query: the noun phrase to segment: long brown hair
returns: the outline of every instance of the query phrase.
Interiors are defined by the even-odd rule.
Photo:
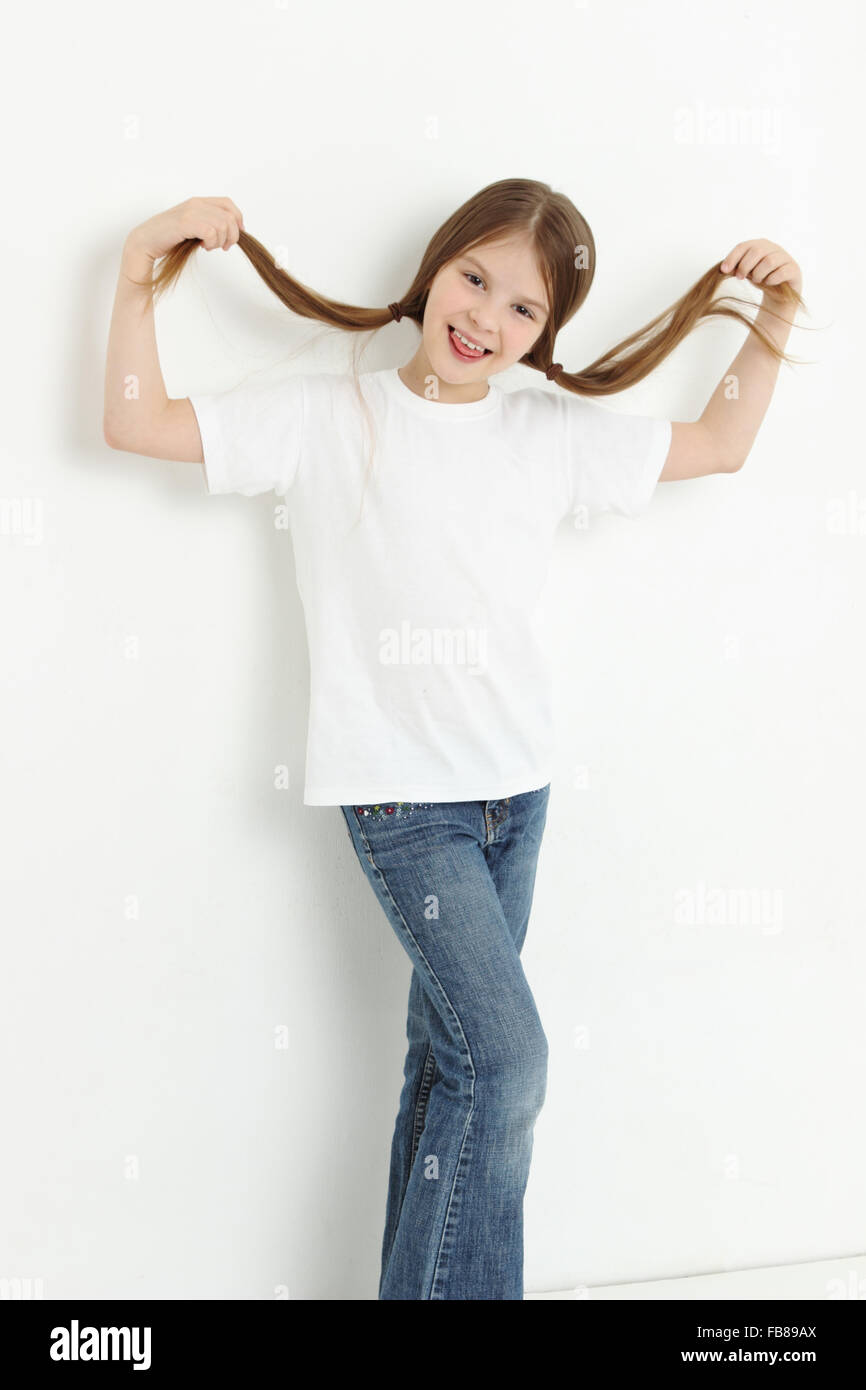
[[[447,264],[473,247],[517,233],[530,236],[548,296],[549,314],[534,347],[519,361],[544,373],[551,363],[556,334],[574,315],[585,300],[594,278],[596,258],[592,229],[571,201],[545,183],[526,179],[505,179],[486,186],[459,207],[434,234],[424,253],[413,282],[398,302],[403,316],[422,326],[428,290],[436,274]],[[564,389],[585,396],[602,396],[621,391],[642,380],[672,352],[701,319],[719,315],[735,318],[757,336],[778,360],[793,362],[737,305],[754,308],[753,301],[717,295],[724,277],[716,264],[704,273],[682,297],[640,329],[578,372],[561,371],[554,380]],[[237,244],[266,284],[294,314],[357,333],[376,329],[394,321],[390,308],[355,307],[323,296],[291,277],[255,237],[242,230]],[[179,243],[162,260],[152,282],[155,302],[175,282],[189,257],[201,243],[196,238]],[[763,291],[780,307],[805,308],[804,300],[786,283]]]
[[[482,243],[517,234],[528,236],[548,297],[549,312],[540,335],[521,363],[545,373],[551,362],[556,335],[585,301],[594,277],[596,258],[592,229],[571,201],[545,183],[527,179],[505,179],[488,185],[462,204],[436,231],[425,250],[413,282],[398,303],[403,315],[422,327],[428,293],[435,275],[454,259]],[[665,359],[702,319],[725,316],[739,320],[779,361],[794,362],[742,309],[754,308],[754,301],[718,295],[724,278],[716,263],[678,300],[644,326],[578,372],[559,371],[554,381],[565,390],[583,396],[603,396],[619,392],[642,380]],[[292,278],[256,238],[242,230],[237,244],[266,284],[294,314],[355,333],[375,330],[393,321],[391,308],[363,308],[326,298]],[[191,238],[174,247],[162,260],[152,282],[155,301],[172,285],[201,242]],[[765,288],[764,308],[768,299],[791,315],[779,314],[792,323],[793,311],[806,305],[789,284]]]

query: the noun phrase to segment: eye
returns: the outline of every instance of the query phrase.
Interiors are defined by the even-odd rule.
[[[520,305],[515,307],[517,307],[524,310],[524,313],[519,316],[527,316],[531,319],[534,319],[534,314],[529,310],[527,306]],[[472,281],[475,280],[481,281],[481,277],[472,272],[463,272],[464,276]]]

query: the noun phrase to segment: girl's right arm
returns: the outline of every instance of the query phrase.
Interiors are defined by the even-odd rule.
[[[106,364],[103,433],[109,447],[155,458],[203,463],[203,451],[196,417],[188,398],[168,399],[161,371],[156,342],[151,284],[154,262],[189,237],[199,239],[206,250],[227,249],[237,243],[244,222],[240,211],[229,198],[192,198],[146,221],[128,234],[123,250],[110,328]]]

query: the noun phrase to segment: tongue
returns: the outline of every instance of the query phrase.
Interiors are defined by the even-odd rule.
[[[453,336],[458,351],[467,356],[476,357],[484,355],[476,351],[467,347],[454,333]]]

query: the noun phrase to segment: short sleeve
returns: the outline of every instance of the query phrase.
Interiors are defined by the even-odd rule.
[[[645,511],[650,502],[669,451],[673,427],[669,420],[643,415],[621,413],[584,398],[571,395],[561,397],[565,410],[565,455],[567,515],[582,507],[587,518],[608,511],[633,518]]]
[[[251,496],[272,490],[282,496],[292,487],[298,469],[304,434],[304,389],[302,376],[296,375],[275,381],[245,381],[229,390],[214,394],[198,394],[188,397],[197,419],[202,442],[206,482],[209,494],[235,493]]]

